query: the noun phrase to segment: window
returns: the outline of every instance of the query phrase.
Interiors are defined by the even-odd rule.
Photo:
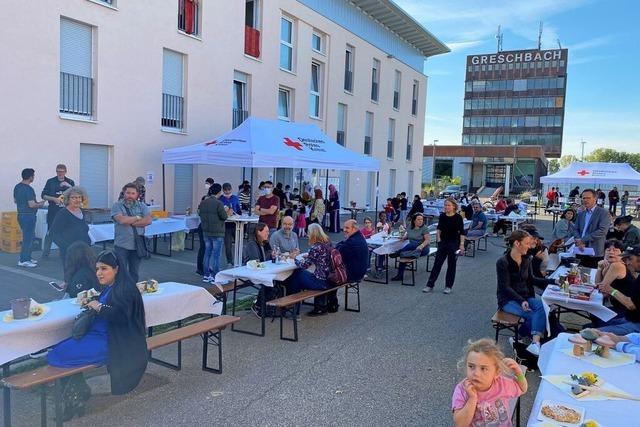
[[[173,212],[178,213],[185,213],[187,209],[191,210],[193,207],[193,165],[189,164],[177,164],[173,166],[175,171],[174,180],[174,207]]]
[[[395,120],[393,119],[389,119],[388,127],[387,150],[387,158],[389,159],[393,159],[394,155],[394,150],[395,128]]]
[[[346,146],[346,129],[347,109],[347,105],[340,103],[338,103],[337,120],[337,129],[336,142],[342,146]]]
[[[400,101],[401,76],[401,72],[397,70],[395,70],[394,88],[393,97],[393,108],[397,110],[399,109]]]
[[[285,17],[281,17],[280,38],[280,68],[289,71],[293,71],[293,22]]]
[[[527,81],[524,79],[517,79],[519,80],[515,80],[514,83],[513,90],[516,91],[523,91],[527,89]]]
[[[324,53],[324,39],[323,35],[316,31],[315,30],[312,34],[312,38],[311,42],[312,50],[319,53]]]
[[[291,91],[292,90],[280,87],[278,91],[278,117],[280,120],[291,121]]]
[[[412,124],[408,125],[407,134],[406,156],[406,160],[410,161],[412,160],[413,142],[413,138],[414,128]]]
[[[60,97],[59,112],[90,118],[93,116],[92,42],[92,27],[78,22],[66,19],[61,19],[60,24]]]
[[[412,99],[411,110],[411,114],[415,116],[417,115],[418,106],[419,82],[414,80],[412,90]]]
[[[259,10],[260,6],[259,0],[245,0],[245,38],[244,53],[255,58],[260,58],[260,22],[259,18],[260,16]]]
[[[395,188],[396,186],[396,169],[390,169],[389,172],[388,193],[389,197],[394,197],[396,194]]]
[[[316,118],[320,118],[320,111],[321,105],[320,101],[321,79],[321,64],[312,61],[311,68],[310,97],[309,100],[309,113],[311,117]]]
[[[373,59],[372,71],[371,82],[371,100],[377,102],[378,102],[379,98],[379,93],[380,71],[380,61],[376,59]]]
[[[163,49],[163,82],[162,105],[162,113],[161,124],[163,127],[181,130],[184,128],[184,109],[183,86],[183,55],[167,49]]]
[[[232,128],[236,128],[245,121],[249,114],[248,97],[248,86],[249,76],[246,74],[238,71],[234,71],[233,90]]]
[[[178,29],[188,34],[197,36],[200,35],[200,12],[199,1],[195,0],[178,0]]]
[[[366,112],[365,117],[365,128],[364,147],[364,151],[363,149],[365,155],[372,155],[372,145],[373,123],[373,112]]]
[[[84,144],[80,143],[80,165],[79,178],[83,186],[91,196],[89,199],[89,208],[102,208],[110,205],[109,194],[112,194],[109,187],[110,177],[110,147],[105,145]]]
[[[407,192],[409,195],[413,193],[414,189],[413,185],[414,179],[414,172],[413,170],[409,170],[408,172],[407,187]]]
[[[345,52],[345,69],[344,86],[344,90],[348,92],[353,92],[353,81],[354,59],[354,52],[355,48],[347,44]]]

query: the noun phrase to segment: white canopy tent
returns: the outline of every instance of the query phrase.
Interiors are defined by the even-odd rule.
[[[551,175],[545,176],[540,178],[541,183],[549,185],[552,184],[580,184],[597,186],[600,185],[640,185],[640,174],[636,171],[627,163],[576,162],[575,162],[565,168]]]
[[[282,168],[329,169],[359,171],[372,171],[379,172],[379,161],[372,157],[356,153],[338,144],[322,132],[320,128],[313,124],[293,123],[280,120],[269,120],[250,117],[238,127],[212,140],[191,145],[163,150],[163,205],[164,203],[164,164],[200,164],[257,168]],[[376,189],[376,200],[378,195]]]

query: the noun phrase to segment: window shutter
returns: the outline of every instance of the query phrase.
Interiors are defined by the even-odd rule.
[[[188,164],[175,164],[174,189],[174,213],[185,213],[187,208],[193,209],[193,166]]]
[[[60,24],[60,63],[61,71],[65,73],[92,78],[92,30],[90,26],[66,19],[61,19]]]
[[[163,57],[163,93],[176,96],[182,97],[183,89],[183,56],[182,54],[165,49]]]
[[[80,176],[79,185],[85,188],[88,194],[89,204],[89,208],[109,208],[109,189],[108,185],[109,179],[109,147],[105,145],[80,144]]]

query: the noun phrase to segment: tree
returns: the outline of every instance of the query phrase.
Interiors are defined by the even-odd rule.
[[[622,151],[619,151],[607,148],[598,148],[585,156],[585,160],[591,162],[601,162],[624,163],[628,163],[636,170],[640,170],[640,154],[636,153],[630,153]]]
[[[559,171],[560,169],[560,163],[558,159],[552,159],[549,161],[548,168],[548,174],[550,175],[555,173]]]
[[[574,155],[565,155],[560,158],[559,162],[560,168],[564,168],[570,165],[571,163],[579,161],[579,159]]]

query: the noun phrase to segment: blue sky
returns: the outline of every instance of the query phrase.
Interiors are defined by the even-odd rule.
[[[503,35],[503,51],[536,48],[540,20],[544,23],[542,49],[557,48],[559,38],[562,48],[569,48],[566,107],[562,154],[580,155],[580,139],[586,140],[585,154],[596,148],[610,148],[631,152],[640,152],[640,33],[638,21],[640,14],[640,1],[629,0],[413,0],[394,0],[432,33],[451,48],[452,52],[427,59],[425,71],[428,77],[426,126],[424,143],[429,145],[436,138],[439,145],[460,145],[461,141],[464,89],[465,60],[467,55],[496,52],[496,28],[501,24]]]

